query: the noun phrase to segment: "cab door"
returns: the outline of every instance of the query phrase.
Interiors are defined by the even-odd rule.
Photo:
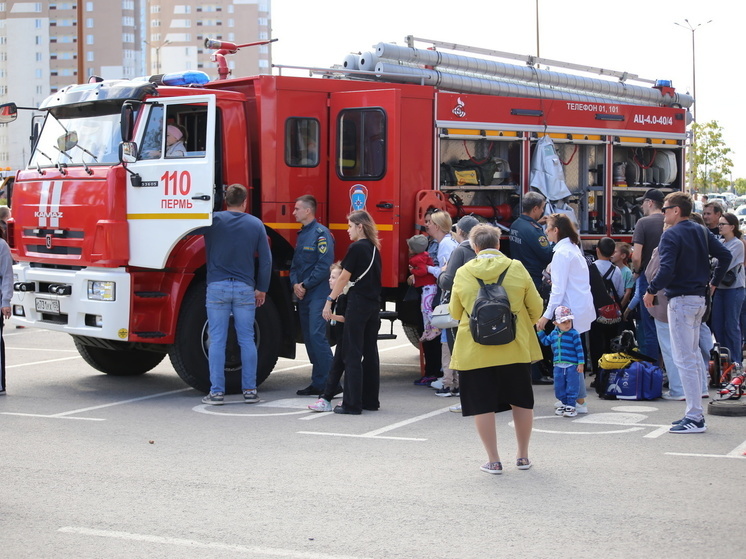
[[[329,180],[329,222],[337,243],[336,253],[338,258],[343,256],[349,243],[346,217],[352,210],[365,210],[370,213],[378,228],[383,264],[382,284],[386,287],[397,286],[398,263],[400,215],[400,158],[399,154],[400,136],[400,92],[394,89],[335,93],[331,94]]]
[[[129,265],[159,269],[164,267],[175,244],[185,235],[194,230],[211,224],[215,183],[215,152],[216,104],[214,95],[201,95],[148,100],[144,105],[138,120],[136,139],[138,150],[138,160],[128,166],[127,208],[130,254]],[[133,180],[133,173],[139,174],[139,180]]]

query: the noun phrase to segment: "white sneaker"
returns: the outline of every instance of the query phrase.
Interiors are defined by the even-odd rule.
[[[576,402],[576,406],[575,407],[577,414],[587,414],[588,412],[588,406],[587,402],[586,402],[582,404]]]
[[[555,415],[560,416],[562,416],[564,413],[565,408],[564,405],[563,406],[555,408]]]
[[[431,383],[430,387],[437,390],[440,389],[444,388],[443,382],[443,377],[441,377]]]
[[[559,400],[556,400],[554,404],[554,408],[556,409],[560,408],[564,408],[564,404]]]
[[[576,417],[578,414],[576,408],[572,406],[566,406],[565,405],[564,410],[562,415],[565,417]]]
[[[319,398],[315,403],[307,406],[309,410],[316,412],[331,412],[332,408],[331,403],[327,400],[323,398]]]
[[[683,401],[685,400],[685,396],[677,397],[671,395],[670,392],[666,392],[662,394],[662,399],[666,400],[679,401]]]
[[[461,404],[457,404],[449,407],[449,411],[456,413],[461,413],[462,411],[462,406]]]

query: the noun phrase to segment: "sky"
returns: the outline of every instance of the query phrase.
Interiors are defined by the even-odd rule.
[[[746,178],[746,135],[739,129],[746,120],[739,102],[746,92],[746,73],[742,56],[746,34],[746,3],[738,0],[628,0],[613,3],[602,0],[538,0],[539,22],[539,54],[543,58],[632,73],[648,79],[669,79],[678,92],[693,94],[692,31],[674,23],[686,25],[685,18],[695,27],[697,119],[701,123],[716,120],[723,129],[725,143],[732,151],[730,156],[734,164],[732,178]],[[380,42],[403,44],[406,35],[438,41],[449,42],[525,55],[537,55],[536,0],[459,0],[451,3],[416,0],[381,0],[357,2],[346,0],[272,0],[272,37],[279,39],[272,47],[273,62],[280,65],[324,67],[342,63],[347,54],[374,50],[373,46]],[[283,71],[285,75],[304,75],[308,73]]]

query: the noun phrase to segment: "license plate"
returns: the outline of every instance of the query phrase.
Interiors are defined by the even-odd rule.
[[[35,303],[36,311],[38,312],[52,314],[60,314],[60,304],[59,300],[48,299],[44,299],[36,298]]]

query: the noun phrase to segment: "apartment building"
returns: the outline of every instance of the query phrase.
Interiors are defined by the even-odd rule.
[[[210,51],[203,47],[206,36],[242,44],[270,38],[270,0],[134,0],[0,1],[0,103],[12,101],[23,107],[36,107],[48,95],[72,83],[81,83],[93,75],[108,79],[133,78],[138,76],[184,70],[203,70],[212,78],[217,77],[216,65],[209,60]],[[0,167],[18,168],[25,165],[30,155],[29,139],[33,112],[21,111],[17,122],[0,126]],[[228,61],[235,76],[271,72],[271,54],[269,45],[244,49]],[[78,77],[78,52],[83,58],[83,78]]]
[[[156,74],[182,70],[200,70],[206,72],[212,79],[217,77],[216,65],[209,59],[211,51],[204,48],[204,38],[210,38],[232,42],[239,45],[270,38],[270,0],[149,0],[147,18],[147,73]],[[265,45],[241,49],[237,54],[229,57],[228,64],[234,76],[241,76],[271,73],[271,46]]]

